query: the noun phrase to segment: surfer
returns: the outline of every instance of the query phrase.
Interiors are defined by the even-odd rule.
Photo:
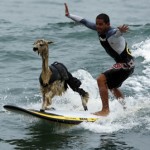
[[[110,113],[109,107],[108,94],[108,90],[110,90],[118,100],[122,100],[125,98],[124,97],[122,93],[119,89],[119,88],[126,79],[133,73],[134,69],[134,59],[127,45],[127,43],[122,35],[124,33],[128,31],[128,27],[127,25],[123,25],[116,28],[111,27],[110,22],[109,16],[108,15],[103,13],[98,15],[96,18],[96,22],[91,22],[84,18],[69,13],[68,7],[66,3],[65,4],[65,15],[69,18],[75,21],[80,23],[89,28],[96,31],[98,35],[100,43],[105,50],[107,54],[115,60],[115,64],[108,70],[102,73],[98,76],[97,81],[98,86],[100,95],[102,102],[102,110],[94,113],[96,115],[102,116],[106,116]]]

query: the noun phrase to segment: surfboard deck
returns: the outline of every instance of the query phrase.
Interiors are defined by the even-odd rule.
[[[34,116],[43,119],[45,119],[52,122],[64,124],[77,125],[83,122],[94,122],[100,119],[100,117],[95,115],[90,114],[90,112],[84,111],[73,111],[57,110],[45,110],[44,112],[34,109],[28,109],[13,105],[5,105],[3,106],[6,110],[20,114]]]

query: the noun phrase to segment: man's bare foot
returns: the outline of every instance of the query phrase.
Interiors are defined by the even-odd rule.
[[[93,113],[93,115],[101,116],[105,116],[109,115],[109,110],[104,110],[100,111]]]

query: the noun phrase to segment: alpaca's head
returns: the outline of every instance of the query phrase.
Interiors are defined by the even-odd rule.
[[[35,42],[33,46],[33,51],[37,52],[39,54],[43,57],[43,56],[48,55],[48,44],[54,43],[52,41],[48,41],[43,39],[42,39],[35,41]]]

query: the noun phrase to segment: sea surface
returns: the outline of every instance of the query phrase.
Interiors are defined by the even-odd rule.
[[[0,150],[26,149],[37,150],[150,150],[150,56],[150,0],[140,0],[136,1],[126,0],[59,0],[1,0],[0,3],[0,91]],[[54,44],[49,46],[49,64],[58,61],[64,63],[73,75],[82,81],[82,87],[89,92],[90,96],[88,107],[90,112],[101,110],[101,102],[96,81],[99,74],[110,68],[115,63],[106,53],[99,43],[97,33],[65,17],[64,6],[65,1],[68,5],[71,13],[88,19],[94,22],[96,16],[100,13],[107,13],[110,17],[112,26],[117,27],[126,23],[129,27],[129,31],[124,36],[135,58],[136,66],[134,74],[126,80],[120,88],[124,92],[127,108],[125,112],[116,99],[109,92],[110,115],[95,123],[82,123],[76,126],[70,127],[54,126],[49,122],[39,119],[25,116],[6,111],[3,106],[7,104],[12,104],[26,108],[33,108],[40,109],[42,99],[38,80],[41,70],[41,57],[32,51],[34,40],[39,39],[53,40]],[[59,110],[71,110],[83,111],[79,95],[69,89],[62,97],[54,97],[52,106]]]

